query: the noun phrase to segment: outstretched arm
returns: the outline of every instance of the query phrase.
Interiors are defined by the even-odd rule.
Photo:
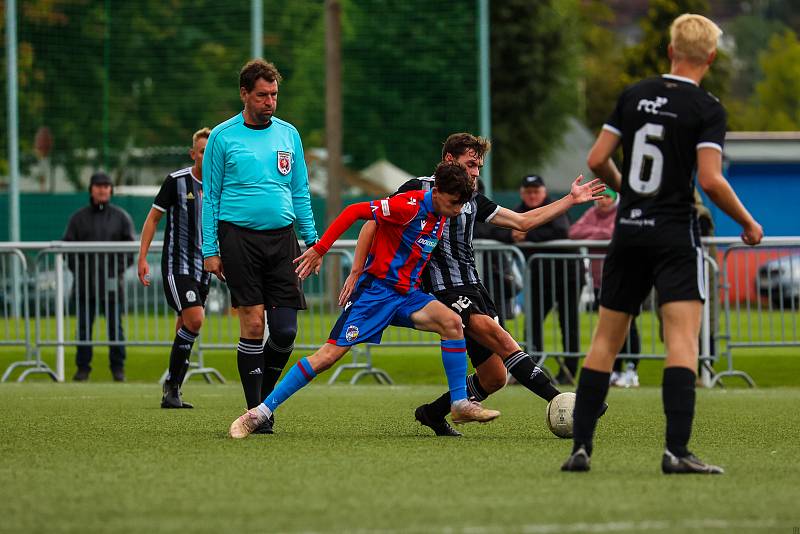
[[[367,256],[372,245],[377,229],[377,224],[373,221],[368,221],[364,223],[359,234],[352,264],[351,271],[344,283],[340,293],[338,302],[339,306],[344,306],[352,293],[359,277],[363,271]]]
[[[527,232],[552,220],[567,212],[574,205],[599,199],[599,195],[606,187],[596,179],[581,185],[582,175],[573,182],[570,193],[558,200],[547,205],[522,213],[514,212],[502,207],[490,221],[494,225],[521,231]]]
[[[306,279],[311,273],[318,274],[321,266],[322,257],[342,234],[358,219],[369,219],[373,216],[370,202],[362,202],[348,206],[333,222],[321,238],[313,247],[309,247],[304,253],[292,262],[298,264],[296,272],[301,280]]]

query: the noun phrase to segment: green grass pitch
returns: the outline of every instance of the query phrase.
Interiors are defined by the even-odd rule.
[[[462,532],[466,533],[651,532],[792,532],[800,523],[800,443],[800,387],[700,390],[692,448],[703,458],[723,465],[728,473],[718,477],[663,476],[659,470],[664,424],[657,387],[611,391],[609,411],[599,425],[592,473],[561,473],[558,468],[570,450],[570,442],[553,437],[544,424],[545,403],[518,386],[509,387],[486,402],[504,415],[489,425],[465,425],[462,439],[435,438],[413,420],[414,406],[441,393],[442,385],[357,386],[313,384],[288,401],[277,413],[276,434],[235,441],[225,436],[229,423],[243,411],[239,385],[207,385],[196,379],[185,386],[185,397],[196,404],[196,410],[159,410],[160,387],[152,382],[68,384],[57,385],[41,381],[0,385],[0,532],[204,532]]]

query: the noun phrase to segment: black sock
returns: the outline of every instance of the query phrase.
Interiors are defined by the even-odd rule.
[[[290,357],[293,349],[293,344],[287,347],[281,347],[274,341],[272,337],[269,337],[264,347],[263,355],[264,363],[264,371],[260,391],[261,398],[264,399],[271,393]]]
[[[666,448],[673,454],[677,456],[686,456],[688,452],[687,446],[691,433],[695,404],[695,387],[696,375],[692,370],[680,367],[667,367],[663,371],[662,397],[666,419]]]
[[[573,418],[573,452],[577,451],[579,447],[584,446],[588,454],[591,455],[593,444],[593,436],[600,409],[608,393],[610,373],[597,371],[583,367],[580,373]]]
[[[486,399],[489,395],[482,386],[476,373],[473,373],[468,376],[466,380],[467,388],[467,393],[469,398],[473,398],[478,401],[482,401]]]
[[[252,339],[240,338],[237,350],[237,365],[248,409],[254,408],[260,404],[263,399],[260,395],[263,372],[263,349],[262,340],[258,339]]]
[[[517,351],[509,356],[504,362],[505,366],[511,374],[517,381],[528,389],[548,402],[560,392],[551,384],[550,380],[542,370],[535,363],[532,357],[523,351]]]
[[[170,354],[168,383],[180,386],[182,383],[186,373],[193,344],[198,335],[182,326],[177,332],[174,339]]]

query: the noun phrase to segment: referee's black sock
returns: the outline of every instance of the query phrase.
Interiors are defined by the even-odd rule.
[[[263,349],[263,341],[260,339],[252,339],[240,338],[237,350],[237,365],[248,409],[254,408],[260,404],[263,399],[261,396],[261,388],[263,373],[263,359],[262,355]]]
[[[433,418],[443,419],[450,413],[451,405],[449,390],[428,405],[428,414]],[[489,395],[481,385],[476,373],[471,373],[466,380],[468,397],[473,398],[478,401],[484,401]]]
[[[662,397],[666,422],[666,447],[673,454],[680,457],[688,454],[688,442],[690,438],[694,414],[696,393],[695,389],[696,375],[691,369],[680,367],[667,367],[663,371]]]
[[[600,410],[608,392],[609,386],[610,373],[597,371],[583,367],[580,374],[573,417],[573,452],[577,451],[580,446],[584,446],[588,454],[591,455],[593,436]]]
[[[293,348],[293,343],[286,347],[281,347],[271,335],[265,344],[263,352],[264,365],[263,376],[260,390],[261,400],[265,399],[273,390],[285,367],[291,355]]]
[[[523,351],[516,351],[507,358],[504,362],[505,366],[511,374],[517,381],[528,389],[548,402],[559,394],[559,390],[554,387],[545,373],[535,363],[532,357]]]
[[[181,385],[188,369],[189,360],[193,344],[198,334],[190,331],[183,325],[177,332],[174,339],[170,354],[168,383],[176,385]]]

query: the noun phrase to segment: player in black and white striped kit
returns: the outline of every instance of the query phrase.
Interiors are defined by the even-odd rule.
[[[726,113],[721,103],[698,85],[714,60],[721,30],[711,20],[699,15],[683,14],[672,22],[668,52],[671,62],[671,73],[641,81],[625,89],[589,154],[588,163],[593,172],[621,195],[615,228],[603,270],[598,323],[579,378],[574,415],[574,441],[572,454],[562,466],[563,471],[590,471],[596,411],[607,395],[611,368],[627,334],[629,326],[652,287],[656,289],[664,326],[664,340],[667,352],[662,385],[662,399],[666,418],[665,447],[661,465],[663,473],[722,474],[723,468],[703,462],[688,450],[695,407],[695,386],[698,357],[698,341],[705,290],[702,253],[694,204],[695,168],[699,185],[717,205],[743,227],[742,240],[749,245],[759,244],[764,234],[761,227],[744,207],[722,174],[722,151],[726,127]],[[611,158],[620,144],[624,153],[621,173]]]
[[[460,315],[466,335],[467,352],[476,372],[467,377],[468,395],[479,402],[505,385],[508,373],[534,393],[548,401],[559,393],[539,367],[502,326],[494,303],[478,276],[472,244],[475,221],[487,222],[501,227],[527,231],[562,214],[575,204],[593,200],[604,189],[596,180],[580,186],[581,176],[573,184],[570,194],[547,206],[521,214],[502,207],[477,191],[458,216],[450,219],[423,275],[423,288]],[[443,146],[442,160],[456,162],[464,166],[471,177],[477,182],[485,153],[490,150],[490,141],[467,133],[457,133],[448,137]],[[450,394],[446,393],[437,399],[416,409],[415,418],[440,436],[460,436],[458,432],[449,425],[445,418],[450,409]],[[340,305],[344,305],[359,274],[374,234],[374,223],[366,223],[360,235],[353,263],[354,268],[347,280],[340,296]],[[397,191],[428,190],[433,186],[430,177],[409,180]]]
[[[192,346],[198,335],[204,319],[204,304],[209,291],[210,273],[203,270],[202,239],[202,161],[210,130],[204,128],[194,133],[190,155],[194,162],[193,166],[178,170],[168,175],[156,197],[142,229],[138,265],[138,275],[142,284],[150,286],[150,268],[146,258],[159,221],[165,212],[167,216],[163,244],[161,267],[165,295],[169,306],[177,312],[176,334],[170,354],[169,373],[164,385],[161,408],[193,408],[192,404],[182,401],[181,386],[187,373]]]

